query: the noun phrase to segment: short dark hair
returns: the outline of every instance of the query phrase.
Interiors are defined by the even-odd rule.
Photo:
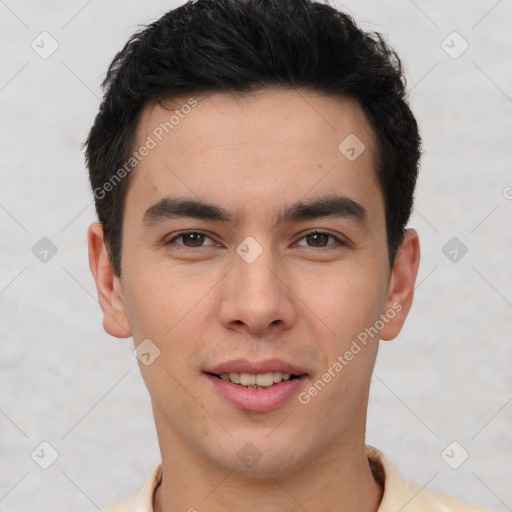
[[[133,149],[138,118],[145,105],[181,95],[206,92],[234,92],[249,93],[271,87],[307,90],[332,96],[356,98],[362,108],[376,136],[377,177],[384,199],[389,264],[393,264],[411,212],[421,150],[421,141],[416,121],[406,101],[405,80],[400,59],[395,51],[388,46],[381,35],[360,30],[351,17],[323,3],[307,0],[192,0],[170,11],[132,36],[121,51],[114,58],[103,81],[104,97],[84,147],[98,218],[103,226],[106,247],[116,275],[121,276],[121,252],[124,202],[132,173],[121,173],[125,177],[117,183],[112,182],[118,170],[125,166]]]

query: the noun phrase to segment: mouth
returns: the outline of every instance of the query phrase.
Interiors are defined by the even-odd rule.
[[[230,372],[232,373],[221,373],[217,374],[213,373],[205,372],[209,375],[216,377],[222,380],[228,381],[236,385],[250,389],[268,389],[284,381],[290,381],[301,377],[301,375],[281,372],[271,372],[254,374],[248,373]]]
[[[213,387],[214,392],[219,395],[237,408],[254,412],[267,412],[283,406],[302,390],[307,383],[309,376],[304,369],[280,359],[274,359],[258,362],[241,359],[237,359],[205,369],[203,373]]]

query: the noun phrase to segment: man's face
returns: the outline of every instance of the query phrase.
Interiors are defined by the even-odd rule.
[[[374,138],[362,110],[355,101],[293,91],[266,91],[250,96],[211,93],[158,139],[153,131],[167,121],[189,97],[166,102],[169,111],[159,106],[145,107],[137,127],[135,150],[152,138],[157,143],[137,166],[127,193],[124,213],[121,281],[117,285],[135,346],[148,338],[161,352],[150,365],[139,364],[151,397],[159,436],[227,470],[278,475],[307,464],[319,453],[363,437],[369,382],[376,355],[379,335],[353,345],[369,327],[382,329],[381,315],[393,310],[382,194],[376,180]],[[222,373],[263,374],[281,371],[299,376],[264,389],[247,388],[214,375]],[[177,215],[173,204],[161,202],[166,198],[199,201],[225,210],[226,218]],[[342,200],[326,202],[324,210],[290,208],[298,203],[306,204],[336,196]],[[387,316],[384,329],[397,334],[404,315]],[[253,468],[243,462],[246,452],[261,458]],[[354,160],[361,148],[354,135],[365,145],[365,150]],[[343,356],[352,348],[353,358]],[[268,384],[268,375],[258,381]],[[317,392],[309,391],[317,382]]]

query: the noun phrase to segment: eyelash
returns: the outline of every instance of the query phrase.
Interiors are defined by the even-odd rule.
[[[337,242],[335,244],[331,244],[323,247],[315,247],[318,249],[332,249],[332,246],[344,246],[348,244],[339,238],[331,233],[319,230],[313,229],[303,234],[299,241],[309,236],[317,234],[321,235],[325,235],[333,239]],[[164,245],[170,245],[180,238],[188,234],[198,234],[203,235],[208,238],[213,239],[208,235],[200,231],[189,230],[191,231],[184,231],[180,232],[170,239],[164,242]],[[177,244],[181,247],[185,249],[196,249],[205,247],[207,246],[202,245],[195,247],[189,247],[185,245]],[[313,246],[307,246],[305,247],[316,248]]]

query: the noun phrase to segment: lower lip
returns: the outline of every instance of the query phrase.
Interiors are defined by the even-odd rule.
[[[205,374],[218,392],[232,404],[241,409],[256,412],[264,412],[276,409],[284,404],[300,391],[303,386],[307,376],[306,374],[288,381],[283,381],[268,388],[253,389],[238,385],[209,374]]]

